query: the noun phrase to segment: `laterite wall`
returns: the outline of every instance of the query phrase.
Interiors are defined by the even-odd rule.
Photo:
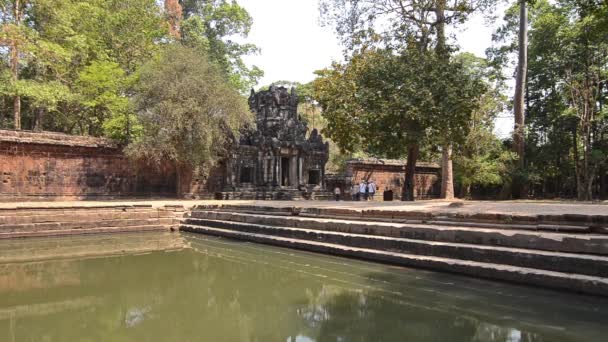
[[[175,196],[175,172],[169,165],[159,169],[129,160],[123,153],[121,148],[113,141],[99,138],[67,135],[58,133],[0,130],[0,201],[80,199],[105,199],[127,197],[156,197]]]

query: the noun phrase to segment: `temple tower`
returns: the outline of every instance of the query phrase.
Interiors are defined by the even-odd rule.
[[[325,166],[327,162],[329,146],[315,129],[309,133],[306,123],[299,118],[297,113],[298,99],[295,89],[288,90],[284,87],[271,86],[268,90],[256,92],[252,89],[248,104],[256,117],[256,127],[243,134],[237,150],[226,163],[226,181],[222,198],[271,198],[285,196],[298,197],[298,192],[307,193],[324,190]]]

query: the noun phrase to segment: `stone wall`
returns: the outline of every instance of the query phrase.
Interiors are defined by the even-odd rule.
[[[106,199],[124,197],[158,197],[175,196],[175,173],[173,167],[165,166],[159,169],[144,164],[131,161],[122,153],[122,149],[113,141],[100,138],[67,135],[58,133],[0,130],[0,201],[10,201],[62,199]]]
[[[377,186],[377,193],[376,200],[382,200],[382,195],[385,190],[393,190],[394,200],[400,199],[403,185],[405,180],[405,161],[399,160],[389,160],[373,159],[369,159],[355,159],[347,161],[346,171],[344,175],[338,175],[327,179],[327,187],[331,190],[338,186],[341,188],[343,193],[349,194],[349,187],[353,184],[358,184],[362,181],[374,180]],[[416,168],[416,181],[415,196],[421,199],[438,198],[440,194],[440,166],[433,163],[418,162]]]

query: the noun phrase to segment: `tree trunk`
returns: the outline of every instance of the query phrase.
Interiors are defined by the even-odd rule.
[[[579,177],[577,191],[577,199],[581,201],[588,201],[592,200],[593,174],[593,168],[591,164],[591,151],[592,147],[591,140],[590,123],[582,122],[583,126],[582,129],[583,147],[582,160],[578,162],[579,168],[577,173]]]
[[[10,45],[10,64],[12,80],[14,85],[18,81],[19,61],[19,48],[17,43],[16,38],[12,38]],[[20,95],[16,94],[13,99],[13,105],[14,127],[17,131],[21,129],[21,100]],[[15,0],[13,11],[13,15],[14,21],[15,26],[19,27],[21,22],[21,7],[20,0]]]
[[[19,130],[21,129],[21,99],[19,95],[15,95],[13,99],[13,105],[14,113],[13,111],[14,117],[14,129]]]
[[[449,200],[454,199],[454,189],[453,174],[452,151],[452,144],[446,144],[442,150],[442,171],[441,178],[442,176],[441,189],[441,193],[440,197],[443,199],[447,199]]]
[[[34,130],[37,131],[42,131],[43,129],[42,125],[42,121],[45,115],[46,111],[46,109],[44,108],[39,108],[36,112],[34,126]]]
[[[414,198],[415,193],[414,191],[416,183],[415,178],[415,174],[416,164],[419,152],[419,147],[418,143],[413,143],[408,146],[407,164],[406,167],[405,181],[402,190],[402,201],[414,201],[415,197]]]
[[[11,67],[11,73],[13,84],[14,86],[18,79],[19,52],[18,50],[17,43],[13,41],[11,44],[10,53],[11,57],[10,61]],[[13,100],[13,109],[14,125],[14,129],[19,130],[21,129],[21,99],[19,95],[14,95]]]
[[[579,180],[577,183],[577,200],[580,201],[590,201],[591,199],[590,192],[591,194],[591,189],[592,185],[590,181],[585,177],[584,172],[579,173]]]
[[[577,193],[578,195],[578,190],[579,184],[578,186],[580,176],[579,174],[580,170],[579,157],[578,144],[578,140],[577,127],[575,126],[572,130],[572,142],[573,154],[575,170],[575,176],[574,178],[575,182],[574,186]]]
[[[514,100],[514,118],[515,120],[513,136],[513,149],[518,157],[518,165],[520,169],[524,167],[525,163],[525,147],[524,132],[525,124],[524,107],[527,67],[527,23],[528,15],[527,11],[526,0],[520,0],[519,36],[518,62],[517,69],[515,89]],[[523,188],[519,181],[513,183],[517,185],[514,191],[520,196]]]
[[[605,165],[602,165],[599,170],[599,197],[602,201],[603,200],[607,199],[607,191],[606,172]]]
[[[169,27],[169,32],[172,37],[177,40],[181,40],[181,23],[183,16],[182,10],[182,6],[180,5],[178,0],[164,0],[164,5]]]
[[[437,0],[437,5],[435,11],[436,19],[437,41],[435,50],[439,57],[445,59],[449,58],[446,41],[445,34],[445,16],[446,0]]]
[[[444,144],[442,151],[442,173],[441,192],[440,197],[443,199],[454,199],[454,189],[452,161],[452,145],[450,141]],[[449,53],[447,47],[445,33],[445,14],[446,0],[438,0],[435,12],[436,18],[437,41],[436,46],[436,53],[442,62],[449,63]],[[445,132],[449,140],[449,132]]]

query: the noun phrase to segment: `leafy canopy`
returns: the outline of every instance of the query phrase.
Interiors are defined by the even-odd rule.
[[[345,151],[354,152],[361,148],[376,155],[392,158],[402,157],[405,152],[404,146],[413,142],[422,145],[430,139],[442,141],[459,139],[467,134],[469,120],[472,112],[478,105],[477,97],[484,92],[484,84],[465,70],[462,64],[457,61],[439,64],[437,55],[430,52],[421,52],[416,49],[407,49],[400,53],[385,49],[369,49],[354,56],[347,64],[334,64],[332,68],[319,72],[319,77],[314,83],[316,97],[323,109],[323,115],[328,122],[326,132]]]
[[[133,103],[143,128],[142,134],[128,147],[128,154],[152,161],[170,160],[180,166],[212,165],[223,156],[238,138],[238,134],[243,126],[252,122],[252,115],[245,100],[225,79],[217,67],[198,51],[178,44],[174,44],[166,47],[157,58],[145,65],[142,69]]]

